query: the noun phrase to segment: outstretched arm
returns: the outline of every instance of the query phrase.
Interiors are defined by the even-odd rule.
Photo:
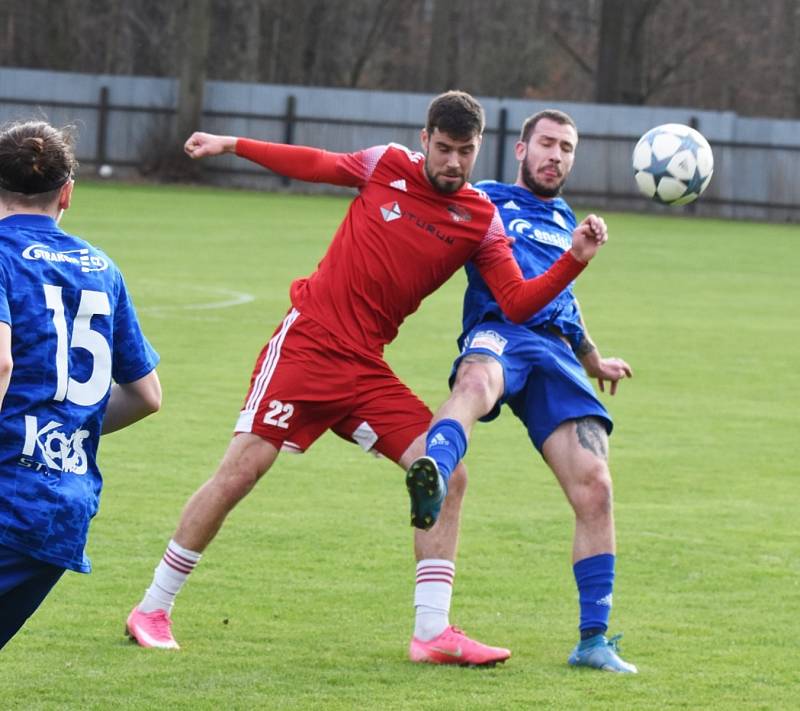
[[[290,178],[311,182],[321,182],[350,187],[355,187],[362,184],[363,180],[344,167],[344,160],[349,154],[334,153],[316,148],[267,142],[231,136],[222,136],[200,132],[194,132],[184,145],[185,152],[194,159],[231,153],[252,161],[276,173]]]
[[[123,428],[159,410],[161,405],[161,387],[157,372],[153,370],[143,377],[130,383],[123,384],[113,383],[111,393],[103,421],[102,434],[105,435]]]
[[[566,252],[544,273],[537,277],[525,280],[508,244],[497,240],[473,259],[481,274],[506,316],[516,323],[523,323],[549,303],[578,276],[608,238],[607,228],[603,219],[590,214],[573,232],[572,247]]]

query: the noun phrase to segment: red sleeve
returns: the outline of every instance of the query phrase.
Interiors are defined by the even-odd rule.
[[[359,187],[365,183],[365,171],[357,169],[358,161],[353,159],[360,154],[335,153],[310,147],[265,142],[244,138],[238,138],[236,144],[236,155],[252,161],[276,173],[290,178],[312,182],[321,182],[350,187]]]
[[[537,277],[525,280],[509,246],[504,244],[506,255],[504,259],[499,253],[502,248],[500,242],[494,242],[489,249],[495,253],[492,260],[474,260],[477,268],[505,315],[515,323],[523,323],[549,303],[575,279],[587,265],[574,257],[569,251],[565,252],[546,272]]]

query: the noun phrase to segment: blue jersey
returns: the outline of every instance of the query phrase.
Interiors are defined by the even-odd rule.
[[[10,324],[13,367],[10,384],[0,411],[0,544],[49,563],[82,572],[90,572],[90,562],[84,552],[89,523],[97,511],[102,482],[95,458],[112,380],[129,384],[153,371],[159,358],[143,335],[119,270],[106,255],[86,242],[63,232],[51,217],[43,215],[12,215],[0,221],[0,321]]]
[[[543,273],[572,245],[572,233],[576,226],[576,217],[562,197],[544,201],[525,188],[493,181],[482,181],[475,186],[485,192],[498,209],[507,234],[515,239],[512,250],[524,276],[531,279]],[[553,301],[526,322],[526,327],[554,327],[569,340],[574,350],[584,337],[578,307],[570,285]],[[464,299],[463,316],[463,332],[458,345],[463,345],[463,338],[474,326],[488,319],[510,322],[505,316],[472,262],[466,264],[468,284]]]

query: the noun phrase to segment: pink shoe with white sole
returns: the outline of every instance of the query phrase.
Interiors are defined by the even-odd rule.
[[[147,648],[176,649],[180,648],[173,636],[171,630],[172,620],[165,611],[160,609],[149,613],[140,612],[138,606],[133,608],[127,619],[125,634],[141,646]]]
[[[409,649],[409,657],[412,662],[420,662],[436,664],[454,664],[464,666],[494,666],[507,660],[511,655],[510,650],[502,648],[485,645],[466,636],[463,631],[456,627],[450,625],[440,635],[429,641],[423,641],[413,636]]]

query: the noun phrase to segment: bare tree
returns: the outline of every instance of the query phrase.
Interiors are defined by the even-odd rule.
[[[200,124],[204,95],[204,89],[207,71],[207,64],[211,17],[210,12],[210,0],[184,0],[185,34],[179,70],[179,89],[176,128],[178,137],[186,137]]]
[[[459,73],[461,19],[463,8],[461,3],[448,0],[427,0],[432,5],[431,20],[432,29],[426,71],[426,85],[429,91],[443,91],[458,86],[460,78]]]
[[[497,0],[491,7],[491,12],[485,12],[479,24],[472,22],[464,29],[465,41],[464,62],[468,68],[469,86],[472,91],[483,94],[505,96],[530,96],[546,86],[549,75],[546,68],[547,61],[547,37],[552,33],[546,19],[550,9],[544,0],[529,0],[523,3],[516,0]],[[479,14],[487,3],[478,1],[469,14]]]
[[[242,63],[238,78],[242,81],[256,82],[260,80],[260,65],[261,49],[263,4],[262,0],[241,0],[240,5],[242,15],[245,19],[244,40],[243,50],[241,54]]]
[[[183,32],[178,70],[179,74],[177,116],[172,126],[157,125],[142,145],[142,162],[140,168],[145,174],[151,174],[166,180],[180,180],[196,178],[203,172],[200,164],[187,158],[182,149],[183,141],[201,124],[201,119],[207,70],[208,51],[211,20],[211,0],[182,0],[174,6],[176,18],[182,26]]]
[[[800,118],[800,3],[796,0],[784,0],[783,5],[782,19],[784,39],[782,50],[787,58],[786,81],[787,106],[792,115]]]
[[[354,59],[350,68],[349,77],[349,86],[354,87],[358,86],[360,80],[367,62],[371,59],[387,33],[400,18],[402,13],[412,9],[413,3],[406,0],[386,0],[379,3],[367,3],[366,11],[372,10],[371,16],[365,12],[364,16],[368,21],[366,32],[360,33],[362,38],[357,47]]]
[[[202,105],[202,76],[212,79],[430,92],[457,87],[479,94],[655,105],[686,105],[755,115],[800,117],[800,0],[545,0],[297,0],[77,0],[3,0],[0,4],[0,66],[174,77],[181,78],[181,126],[196,125],[198,107]],[[205,64],[205,47],[214,61]]]
[[[596,82],[595,100],[601,103],[616,103],[639,104],[644,103],[646,92],[643,79],[643,69],[645,34],[643,30],[647,20],[656,8],[659,0],[601,0],[597,67],[595,72]]]

